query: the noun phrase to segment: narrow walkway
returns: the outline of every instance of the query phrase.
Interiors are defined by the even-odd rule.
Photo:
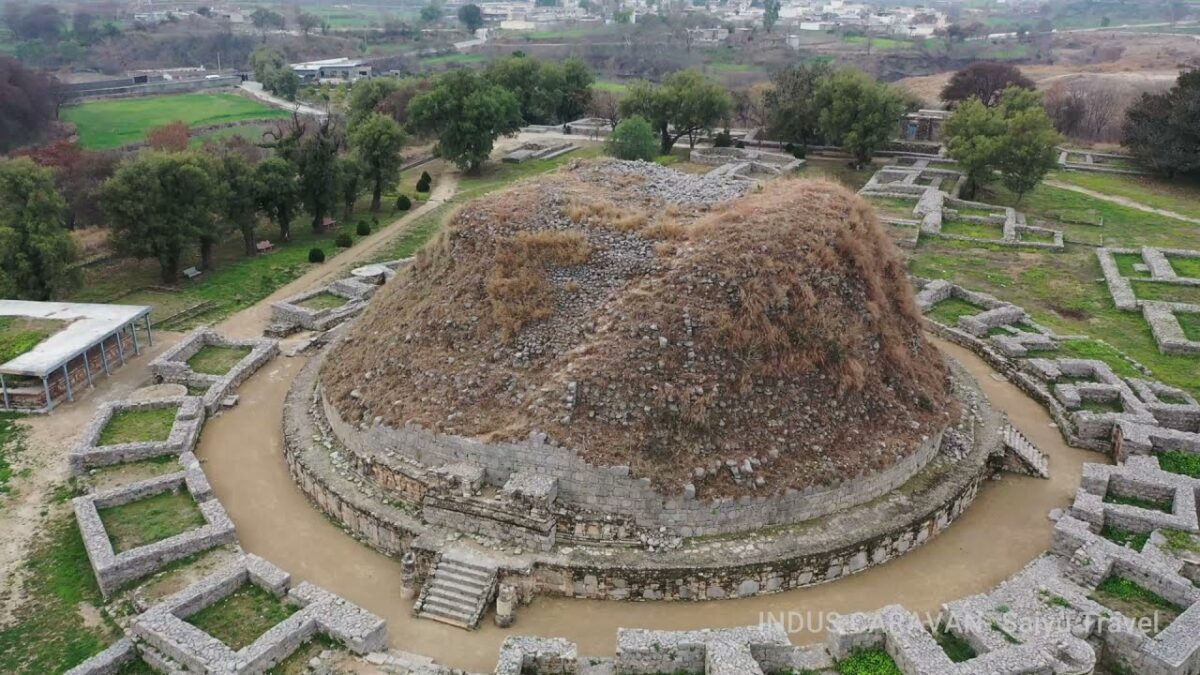
[[[1174,211],[1152,207],[1124,197],[1111,195],[1063,182],[1052,180],[1045,180],[1045,184],[1050,186],[1083,194],[1093,198],[1141,211],[1172,218],[1186,222],[1200,224],[1200,219],[1184,215]]]
[[[240,387],[240,405],[207,423],[197,451],[214,489],[237,526],[242,545],[303,580],[312,581],[387,619],[391,646],[428,655],[447,665],[484,673],[491,669],[505,635],[526,634],[566,638],[579,643],[581,655],[613,655],[617,627],[689,629],[736,626],[759,622],[770,613],[790,621],[795,644],[822,640],[824,613],[866,611],[897,602],[916,612],[937,612],[943,602],[988,590],[1048,549],[1053,528],[1046,513],[1069,505],[1077,487],[1082,463],[1107,461],[1103,455],[1066,446],[1045,411],[1011,383],[993,378],[993,371],[969,351],[935,339],[936,346],[965,365],[997,408],[1007,413],[1015,426],[1050,457],[1051,479],[1012,476],[985,485],[973,506],[948,530],[906,556],[837,582],[772,595],[701,603],[677,602],[644,603],[541,597],[518,611],[515,625],[500,630],[487,617],[472,634],[448,625],[413,618],[411,599],[401,598],[400,561],[382,555],[354,540],[309,504],[292,481],[282,457],[281,419],[283,399],[305,359],[280,357]]]
[[[253,81],[245,81],[238,86],[252,97],[275,107],[305,115],[323,118],[329,116],[327,111],[300,103],[288,101],[273,95],[265,91],[261,83]]]

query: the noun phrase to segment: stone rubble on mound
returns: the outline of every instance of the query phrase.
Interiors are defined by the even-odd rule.
[[[742,197],[753,188],[753,184],[730,176],[707,174],[700,175],[681,172],[653,162],[634,161],[630,162],[607,162],[587,165],[573,170],[586,180],[608,183],[616,180],[643,179],[639,182],[623,184],[622,192],[632,198],[660,199],[675,204],[702,205],[716,204]]]

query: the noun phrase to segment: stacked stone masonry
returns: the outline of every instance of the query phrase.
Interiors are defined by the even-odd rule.
[[[138,401],[119,401],[102,404],[69,454],[69,462],[73,475],[79,475],[92,468],[142,460],[168,455],[180,455],[191,452],[197,443],[205,416],[205,410],[200,397],[184,396]],[[115,415],[128,412],[164,409],[176,408],[175,420],[167,439],[160,441],[143,441],[101,445],[102,434]]]
[[[203,390],[203,405],[208,414],[215,414],[239,385],[279,353],[278,341],[271,339],[236,339],[227,337],[211,330],[202,328],[193,332],[151,362],[150,371],[161,382],[181,384],[191,388]],[[251,350],[227,372],[219,375],[195,372],[187,362],[206,346],[226,348],[245,348]]]
[[[1177,315],[1182,314],[1200,314],[1200,304],[1139,299],[1133,282],[1188,287],[1200,286],[1200,278],[1179,276],[1170,262],[1172,258],[1191,259],[1200,258],[1200,251],[1143,247],[1138,249],[1126,248],[1097,248],[1097,256],[1111,296],[1117,308],[1128,311],[1141,311],[1162,353],[1186,355],[1200,354],[1200,340],[1186,333]],[[1125,276],[1117,261],[1117,256],[1139,256],[1142,262],[1133,264],[1133,273],[1144,275],[1136,277]]]

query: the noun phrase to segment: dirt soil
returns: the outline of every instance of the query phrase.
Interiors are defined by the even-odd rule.
[[[346,419],[407,424],[489,440],[517,440],[542,432],[598,465],[625,465],[669,492],[691,481],[707,496],[749,494],[822,484],[888,467],[914,450],[918,441],[957,417],[957,407],[948,399],[946,366],[921,335],[920,319],[900,256],[867,204],[843,188],[823,181],[773,181],[762,193],[714,206],[664,201],[660,183],[643,190],[633,175],[620,185],[604,162],[592,162],[467,207],[403,277],[385,288],[325,366],[324,383]]]

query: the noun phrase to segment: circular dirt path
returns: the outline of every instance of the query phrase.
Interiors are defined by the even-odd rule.
[[[428,655],[445,664],[475,671],[490,671],[503,638],[510,633],[565,637],[579,644],[581,655],[612,655],[618,627],[685,629],[751,624],[781,612],[794,630],[793,643],[813,642],[822,639],[824,627],[809,620],[798,626],[793,612],[818,619],[823,613],[869,610],[897,602],[916,612],[936,612],[943,602],[988,590],[1047,549],[1053,527],[1047,517],[1049,509],[1068,506],[1076,489],[1082,463],[1106,461],[1102,454],[1067,447],[1045,411],[1010,383],[993,377],[993,371],[969,351],[935,339],[942,350],[965,365],[997,408],[1009,414],[1014,424],[1050,456],[1051,480],[1012,476],[987,483],[966,513],[944,533],[905,556],[837,582],[766,596],[698,603],[598,601],[543,597],[520,609],[515,626],[503,631],[486,620],[478,631],[470,632],[411,617],[412,600],[401,599],[399,563],[354,540],[308,503],[289,476],[282,455],[281,417],[284,398],[305,358],[277,358],[239,388],[240,405],[206,423],[197,452],[216,493],[234,521],[243,547],[282,567],[299,580],[310,580],[386,618],[392,647]],[[237,316],[228,323],[247,331],[250,327]]]

